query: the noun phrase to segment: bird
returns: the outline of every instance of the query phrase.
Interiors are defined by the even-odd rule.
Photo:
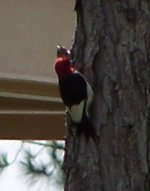
[[[93,91],[91,86],[87,80],[85,78],[75,67],[71,60],[71,54],[70,50],[69,50],[64,47],[60,45],[57,45],[57,57],[54,63],[54,67],[58,78],[59,89],[60,95],[65,106],[66,106],[67,112],[69,116],[71,121],[76,127],[77,131],[77,135],[81,136],[82,135],[86,136],[85,137],[87,141],[91,137],[92,139],[96,135],[94,127],[89,116],[89,110],[93,100]]]

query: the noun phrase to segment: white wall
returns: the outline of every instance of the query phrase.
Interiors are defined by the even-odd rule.
[[[75,19],[74,4],[74,0],[0,0],[0,76],[16,76],[20,78],[44,80],[48,78],[53,78],[54,80],[55,75],[53,69],[53,61],[55,57],[56,53],[56,44],[61,43],[67,47],[70,47],[72,43],[72,40],[75,28]]]

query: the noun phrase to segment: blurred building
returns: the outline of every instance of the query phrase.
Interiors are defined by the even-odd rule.
[[[54,59],[56,54],[56,46],[59,42],[68,47],[71,47],[75,26],[74,0],[72,0],[10,0],[0,0],[0,66],[0,77],[3,76],[14,77],[26,79],[34,79],[41,80],[48,79],[53,79],[55,75],[52,68]]]
[[[65,134],[64,121],[64,107],[59,97],[56,77],[53,68],[53,62],[56,56],[56,45],[61,44],[67,47],[71,47],[74,34],[76,20],[74,10],[74,0],[0,0],[0,79],[0,139],[63,139]]]

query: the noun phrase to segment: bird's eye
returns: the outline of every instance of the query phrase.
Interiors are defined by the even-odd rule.
[[[67,54],[70,55],[71,54],[70,50],[67,50]]]

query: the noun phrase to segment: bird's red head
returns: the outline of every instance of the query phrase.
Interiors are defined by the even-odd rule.
[[[58,57],[55,62],[55,70],[59,78],[63,77],[64,76],[68,73],[68,70],[70,66],[70,60],[68,58],[62,57]]]
[[[61,78],[73,72],[70,62],[71,59],[69,50],[68,50],[65,48],[59,45],[57,47],[57,57],[54,64],[55,66],[55,70],[59,78]]]

